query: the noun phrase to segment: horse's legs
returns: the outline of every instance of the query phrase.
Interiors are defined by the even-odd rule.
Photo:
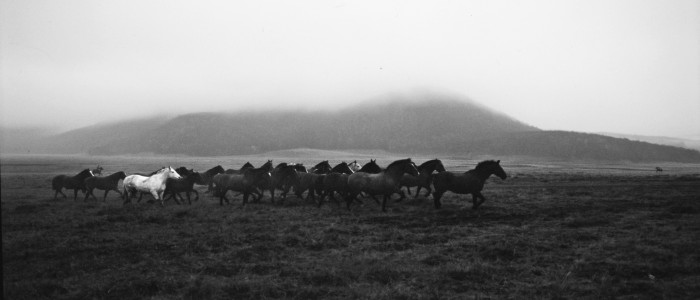
[[[123,205],[124,205],[131,202],[132,195],[131,195],[130,191],[126,188],[124,188],[124,193],[123,191],[122,195],[124,199]]]
[[[106,197],[108,193],[110,190],[108,187],[105,191],[103,199],[103,202],[106,202]],[[118,189],[117,192],[119,192]]]
[[[436,209],[440,209],[441,208],[441,204],[440,200],[442,196],[444,193],[444,191],[437,191],[437,190],[433,192],[434,204],[434,205]]]
[[[476,209],[482,204],[485,202],[485,198],[483,196],[480,192],[474,192],[473,194],[472,192],[473,200],[473,205],[472,209]],[[480,199],[481,199],[481,201],[477,201]]]
[[[164,202],[163,197],[164,191],[152,191],[151,193],[155,198],[155,200],[159,200],[160,202],[161,207],[164,207]],[[174,196],[173,198],[175,198]]]
[[[399,188],[398,193],[400,196],[401,197],[394,202],[399,202],[406,198],[405,193],[401,190]],[[416,194],[417,196],[417,193]]]
[[[406,186],[407,194],[410,195],[411,195],[411,190],[409,186]],[[418,188],[418,191],[420,190],[420,185]],[[418,193],[418,192],[416,192],[416,196]]]
[[[78,189],[74,189],[74,201],[77,201],[77,197]]]
[[[87,192],[85,193],[84,202],[86,202],[88,198],[92,193],[92,189],[87,189]],[[93,196],[94,198],[94,195]]]
[[[426,198],[431,194],[432,190],[430,187],[430,185],[428,185],[425,187],[426,191],[426,192],[424,196]]]
[[[417,189],[414,196],[414,199],[418,197],[420,195],[420,191],[422,187],[420,184],[418,186],[417,184]],[[409,194],[410,196],[410,193]]]
[[[198,191],[194,189],[190,190],[195,194],[195,198],[194,201],[198,201],[199,197]]]
[[[391,194],[385,194],[383,198],[382,205],[382,212],[386,212],[386,204],[388,200],[389,199]]]

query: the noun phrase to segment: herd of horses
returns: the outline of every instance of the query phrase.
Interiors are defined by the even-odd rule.
[[[163,206],[165,201],[172,197],[178,205],[185,198],[180,194],[184,192],[190,205],[192,203],[191,194],[195,195],[195,201],[200,197],[194,185],[204,185],[213,196],[219,198],[219,204],[231,203],[227,195],[230,191],[242,196],[242,206],[246,205],[252,196],[252,201],[261,201],[265,192],[269,192],[271,202],[275,204],[275,194],[279,189],[281,202],[285,200],[289,192],[293,192],[297,197],[315,201],[316,205],[322,206],[325,199],[334,199],[338,196],[345,201],[348,211],[354,202],[362,202],[358,197],[362,195],[374,199],[379,205],[378,195],[383,197],[381,204],[382,211],[386,211],[387,201],[395,194],[399,195],[397,202],[406,198],[404,187],[410,196],[412,187],[416,187],[415,198],[425,188],[425,198],[432,194],[435,208],[440,208],[442,195],[448,191],[458,194],[472,194],[473,209],[477,209],[485,200],[481,192],[487,179],[493,174],[505,181],[507,175],[500,165],[500,161],[489,160],[478,163],[474,169],[462,173],[448,172],[439,159],[430,160],[418,165],[408,158],[394,161],[385,168],[380,167],[374,159],[362,166],[356,161],[349,163],[344,162],[332,167],[327,160],[323,161],[308,169],[301,164],[281,163],[273,167],[272,159],[257,168],[248,162],[239,169],[225,169],[220,165],[200,173],[185,167],[176,168],[164,167],[150,174],[132,174],[127,176],[124,171],[119,171],[107,176],[100,176],[103,169],[100,165],[94,170],[86,169],[74,176],[62,175],[55,176],[52,181],[52,187],[55,192],[54,199],[58,199],[59,192],[66,199],[63,189],[73,190],[75,201],[79,190],[83,192],[86,200],[91,196],[95,198],[94,190],[104,190],[103,202],[111,190],[119,193],[126,206],[137,194],[139,203],[145,194],[149,194]],[[118,189],[122,180],[123,192]]]

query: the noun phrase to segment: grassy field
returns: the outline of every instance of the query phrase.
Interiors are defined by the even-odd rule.
[[[225,168],[238,168],[248,160],[257,166],[266,160],[315,163],[322,159],[366,161],[375,157],[383,167],[397,157],[387,154],[376,157],[369,153],[291,151],[275,153],[267,157],[158,157],[2,156],[1,174],[3,283],[5,299],[64,299],[107,298],[200,299],[295,298],[306,299],[351,298],[432,299],[529,298],[638,298],[699,299],[700,293],[700,165],[662,165],[664,173],[655,174],[653,164],[609,164],[550,162],[502,158],[501,164],[510,177],[504,181],[492,177],[483,191],[487,200],[477,212],[464,197],[446,193],[441,211],[433,209],[432,199],[420,198],[390,204],[386,214],[371,199],[349,211],[331,202],[321,208],[293,197],[282,203],[271,204],[268,198],[239,209],[240,196],[231,205],[221,206],[208,194],[190,206],[166,202],[166,207],[143,202],[124,206],[114,193],[105,202],[94,200],[53,199],[50,182],[55,174],[75,174],[100,162],[106,175],[122,169],[128,173],[152,171],[164,165],[183,166],[204,170],[221,163]],[[441,158],[449,171],[462,171],[472,168],[481,158]],[[434,157],[414,158],[419,163]]]

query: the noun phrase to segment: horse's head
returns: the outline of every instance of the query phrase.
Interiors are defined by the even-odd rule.
[[[331,169],[331,172],[335,172],[345,174],[353,174],[354,172],[349,166],[346,162],[342,162],[340,163]]]
[[[479,163],[475,169],[477,171],[488,176],[492,174],[497,176],[503,180],[507,179],[507,175],[503,169],[500,165],[500,160],[496,161],[490,160],[488,161],[484,161]]]
[[[375,160],[371,159],[369,163],[365,164],[359,171],[359,172],[372,173],[379,173],[382,171],[381,167],[379,167]]]
[[[308,171],[304,165],[299,163],[297,164],[290,165],[298,172],[305,173],[309,172]]]
[[[272,160],[269,160],[259,168],[263,169],[268,171],[266,172],[269,172],[273,170],[273,164]]]
[[[114,176],[119,180],[123,180],[126,176],[125,172],[121,171],[117,171],[119,172],[116,172]]]
[[[320,174],[325,174],[329,172],[332,168],[329,163],[328,160],[325,160],[317,164],[313,167],[312,167],[310,171],[313,173]]]
[[[355,160],[349,164],[348,165],[350,169],[354,172],[357,172],[363,167]]]
[[[168,167],[163,169],[165,174],[167,178],[180,179],[183,177],[174,169],[170,166]]]

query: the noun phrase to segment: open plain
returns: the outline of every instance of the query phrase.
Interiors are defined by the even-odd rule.
[[[700,297],[700,164],[658,164],[543,161],[524,158],[498,158],[509,177],[504,181],[492,176],[483,191],[486,201],[477,211],[471,210],[471,196],[445,194],[442,210],[434,210],[431,196],[390,203],[386,214],[369,198],[349,211],[332,201],[320,208],[306,200],[291,197],[282,202],[270,203],[269,195],[240,209],[240,195],[231,204],[222,206],[199,185],[200,199],[191,205],[166,202],[165,207],[144,201],[125,205],[113,191],[103,203],[101,191],[85,202],[82,197],[54,200],[50,179],[57,174],[72,175],[101,163],[104,175],[119,171],[131,173],[152,171],[162,166],[184,166],[202,171],[220,164],[225,168],[237,168],[247,161],[257,166],[268,159],[278,162],[301,162],[308,166],[328,158],[332,165],[344,160],[364,163],[375,158],[382,167],[403,156],[365,152],[338,152],[303,150],[272,153],[262,156],[214,157],[2,155],[1,169],[3,285],[5,299],[126,299],[139,298],[162,299],[365,298],[369,299],[606,298],[696,299]],[[474,167],[482,158],[440,157],[448,171],[465,171]],[[435,157],[413,157],[419,163]],[[655,172],[655,166],[662,166],[664,172]]]

